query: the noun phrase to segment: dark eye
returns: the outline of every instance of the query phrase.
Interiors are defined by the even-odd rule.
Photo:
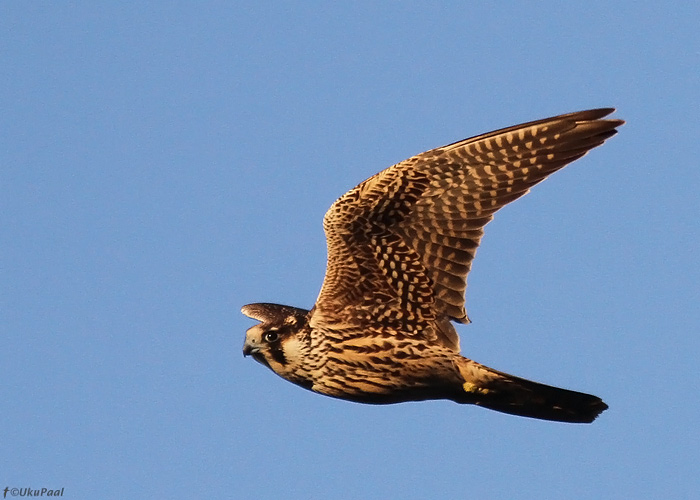
[[[264,339],[266,342],[271,343],[276,342],[279,338],[279,334],[275,331],[269,331],[264,334]]]

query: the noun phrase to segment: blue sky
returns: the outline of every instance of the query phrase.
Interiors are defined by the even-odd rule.
[[[0,487],[65,488],[64,498],[285,498],[289,499],[562,498],[688,498],[700,490],[697,376],[699,310],[698,233],[700,177],[696,152],[700,129],[700,7],[692,3],[594,2],[516,4],[385,2],[3,2],[0,6],[0,390]],[[245,330],[254,323],[239,313],[241,304],[266,301],[311,308],[322,283],[326,257],[321,218],[333,200],[368,176],[413,154],[490,130],[561,113],[610,105],[628,122],[616,137],[501,211],[488,229],[469,280],[467,307],[474,324],[460,328],[463,354],[498,369],[546,383],[601,395],[611,408],[590,426],[533,421],[446,401],[374,407],[333,400],[298,389],[240,354]]]

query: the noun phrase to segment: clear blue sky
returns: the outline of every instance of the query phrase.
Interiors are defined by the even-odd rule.
[[[13,2],[0,4],[0,491],[6,487],[65,487],[64,498],[506,499],[687,498],[700,492],[698,375],[699,271],[700,6],[691,2],[542,2],[525,4],[384,2]],[[464,354],[490,366],[535,380],[601,395],[611,407],[591,426],[533,421],[447,401],[374,407],[333,400],[298,389],[241,354],[244,332],[253,322],[238,313],[244,303],[266,301],[311,308],[322,283],[326,260],[321,218],[332,201],[366,177],[415,153],[486,131],[560,113],[611,105],[627,123],[616,137],[503,210],[489,226],[470,278],[466,304],[474,324],[460,328]]]

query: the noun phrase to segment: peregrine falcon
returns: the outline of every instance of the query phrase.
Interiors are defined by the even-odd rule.
[[[332,204],[324,218],[328,255],[325,278],[316,303],[311,310],[268,303],[243,305],[242,314],[261,322],[247,330],[243,352],[292,383],[321,394],[355,402],[381,404],[440,399],[479,406],[514,415],[563,422],[590,423],[609,406],[596,396],[541,384],[498,371],[461,356],[458,335],[452,322],[470,323],[465,308],[466,280],[486,225],[500,208],[527,193],[531,187],[612,137],[625,121],[604,118],[615,110],[610,108],[575,112],[494,131],[424,152],[383,170],[356,186]]]

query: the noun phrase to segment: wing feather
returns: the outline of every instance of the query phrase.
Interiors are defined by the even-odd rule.
[[[562,115],[491,132],[428,151],[381,171],[345,194],[330,207],[323,220],[329,249],[326,276],[311,318],[314,325],[335,328],[347,326],[395,331],[397,335],[419,335],[458,350],[458,337],[445,319],[469,322],[463,302],[467,277],[486,225],[497,210],[525,194],[549,175],[582,156],[614,135],[623,121],[603,118],[615,110],[607,108]]]

